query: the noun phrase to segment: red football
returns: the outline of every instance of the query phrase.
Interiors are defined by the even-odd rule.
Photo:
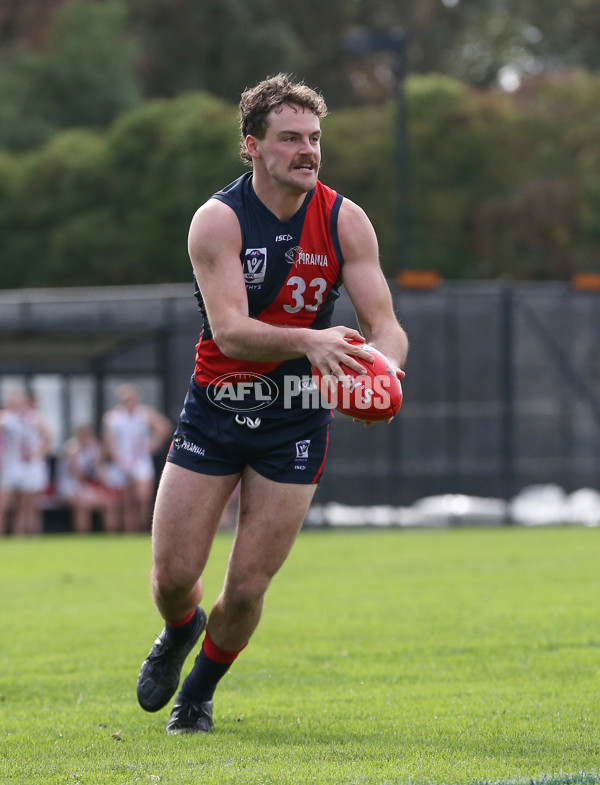
[[[351,381],[350,388],[344,388],[339,380],[335,380],[334,390],[330,389],[319,370],[313,367],[312,372],[320,391],[322,399],[329,405],[348,416],[361,421],[374,422],[385,420],[395,415],[402,405],[403,395],[401,384],[391,363],[382,353],[368,344],[359,344],[374,357],[374,363],[363,362],[357,358],[367,371],[362,375],[345,365],[341,366]],[[359,341],[349,340],[351,344],[358,345]]]

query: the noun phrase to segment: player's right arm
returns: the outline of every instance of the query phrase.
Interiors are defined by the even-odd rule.
[[[246,290],[240,259],[242,239],[238,218],[230,207],[212,198],[196,212],[191,224],[188,241],[188,248],[195,276],[201,292],[214,340],[221,351],[230,358],[252,361],[280,361],[305,356],[325,375],[343,376],[342,362],[359,372],[363,367],[353,358],[358,356],[370,361],[370,355],[359,347],[348,344],[345,337],[363,340],[359,332],[351,328],[337,327],[320,330],[272,325],[250,317]]]
[[[113,425],[113,411],[109,410],[104,415],[102,421],[102,443],[105,454],[108,460],[120,466],[120,455],[116,443]]]
[[[52,444],[52,436],[49,427],[46,422],[40,414],[36,412],[35,420],[40,438],[39,444],[35,452],[35,457],[40,458],[45,458],[50,452]]]

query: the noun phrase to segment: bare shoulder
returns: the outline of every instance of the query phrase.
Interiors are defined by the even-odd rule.
[[[206,256],[210,257],[217,252],[221,253],[227,250],[239,250],[241,246],[241,232],[238,219],[233,209],[219,200],[211,198],[197,210],[192,220],[189,232],[188,243],[189,250],[192,260],[198,260]]]
[[[344,198],[341,205],[338,220],[338,233],[343,255],[346,262],[351,261],[356,258],[363,260],[367,257],[378,257],[378,246],[375,231],[370,220],[364,210],[351,200]]]
[[[215,222],[224,223],[233,223],[237,222],[237,218],[233,209],[219,199],[214,198],[210,198],[197,209],[192,221],[192,227],[198,226],[209,225]]]
[[[372,227],[371,223],[365,211],[357,204],[348,198],[344,197],[341,204],[339,213],[338,224],[339,230],[346,232],[358,229]]]

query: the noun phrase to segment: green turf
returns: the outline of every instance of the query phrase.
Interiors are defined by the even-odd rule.
[[[136,705],[135,682],[140,664],[161,626],[148,594],[149,542],[148,537],[60,537],[0,541],[0,784],[5,785],[118,785],[122,783],[278,785],[387,785],[461,783],[543,783],[547,785],[600,784],[600,607],[599,530],[578,528],[431,531],[310,531],[302,534],[290,558],[270,590],[263,621],[252,642],[220,686],[215,707],[216,729],[211,736],[171,737],[163,733],[169,710],[147,715]],[[207,573],[207,603],[216,595],[223,573],[231,535],[219,534]]]

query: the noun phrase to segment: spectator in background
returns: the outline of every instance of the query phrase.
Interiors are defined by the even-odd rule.
[[[48,454],[51,446],[50,432],[32,397],[22,388],[16,388],[9,395],[4,409],[0,411],[0,443],[2,452],[0,480],[0,533],[7,532],[9,512],[13,511],[13,521],[12,530],[15,535],[38,534],[42,532],[42,522],[39,499],[49,482]]]
[[[142,404],[139,391],[134,385],[126,384],[117,389],[117,405],[105,413],[103,420],[103,433],[108,457],[110,462],[105,479],[107,486],[120,492],[123,514],[123,527],[125,532],[137,532],[147,530],[150,524],[155,485],[154,455],[172,433],[173,427],[169,419],[152,407]]]
[[[115,532],[118,528],[117,498],[103,483],[103,448],[92,427],[86,424],[77,428],[73,436],[64,445],[58,462],[56,483],[57,493],[70,507],[72,514],[73,527],[76,533],[87,533],[93,531],[93,512],[99,512],[103,530],[107,532]]]

